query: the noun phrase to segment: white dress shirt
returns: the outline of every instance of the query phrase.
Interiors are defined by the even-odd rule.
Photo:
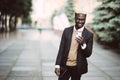
[[[77,30],[76,37],[82,36],[82,33],[84,29],[84,25],[83,27]],[[87,45],[86,44],[85,42],[82,46],[81,44],[81,48],[84,49],[85,49]],[[76,30],[75,26],[74,25],[74,30]]]

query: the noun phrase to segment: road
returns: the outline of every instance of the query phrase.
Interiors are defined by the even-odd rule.
[[[4,34],[0,33],[0,80],[57,80],[57,77],[54,72],[54,66],[60,41],[60,36],[56,35],[56,34],[54,31],[50,30],[43,30],[41,33],[39,30],[33,29],[19,29],[15,32],[13,32]],[[100,45],[94,41],[93,52],[92,56],[89,58],[88,59],[89,69],[88,73],[82,76],[82,80],[120,80],[120,55],[109,49],[105,49],[102,45]]]

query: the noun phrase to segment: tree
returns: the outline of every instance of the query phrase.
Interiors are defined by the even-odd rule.
[[[114,45],[118,47],[119,45],[120,47],[120,0],[97,0],[101,2],[101,5],[100,5],[95,9],[93,13],[95,14],[94,21],[91,25],[92,28],[96,33],[98,37],[99,42],[100,41],[114,46]]]
[[[1,28],[2,26],[2,31],[5,30],[6,32],[7,28],[7,14],[6,14],[8,11],[8,0],[1,0],[0,5],[0,20],[2,21],[0,21],[2,25]]]
[[[75,11],[74,10],[74,5],[73,7],[74,3],[74,0],[67,0],[67,3],[64,9],[64,11],[68,18],[68,19],[72,24],[74,21],[74,15]]]
[[[74,10],[74,5],[73,7],[74,3],[74,0],[67,0],[66,5],[59,10],[57,11],[58,10],[54,11],[54,12],[52,16],[51,17],[51,24],[53,24],[53,19],[54,17],[63,13],[65,13],[66,14],[68,19],[71,24],[74,22],[74,15],[75,11]]]
[[[12,4],[11,7],[11,14],[10,19],[15,18],[13,20],[15,21],[9,21],[12,23],[13,22],[14,23],[14,27],[12,28],[12,26],[9,26],[9,27],[14,30],[16,26],[17,22],[17,18],[20,17],[21,17],[22,21],[24,18],[28,18],[30,14],[30,11],[32,11],[31,6],[32,6],[32,2],[31,4],[32,0],[14,0],[10,1],[15,3],[9,3]]]
[[[32,12],[31,6],[32,8],[32,0],[1,0],[0,5],[0,21],[2,25],[3,28],[5,25],[5,29],[6,31],[8,27],[7,26],[7,19],[8,21],[7,16],[9,16],[9,29],[11,30],[15,30],[17,22],[17,18],[20,17],[22,17],[22,20],[24,18],[28,18],[30,14],[31,10]]]
[[[22,23],[25,24],[23,23],[30,24],[32,23],[31,17],[29,16],[25,17],[27,18],[23,17],[22,18]]]

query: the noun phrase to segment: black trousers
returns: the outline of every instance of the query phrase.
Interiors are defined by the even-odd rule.
[[[67,66],[67,69],[64,74],[60,77],[59,78],[58,80],[69,80],[71,77],[71,80],[80,80],[81,79],[81,75],[79,74],[76,66],[73,67]]]

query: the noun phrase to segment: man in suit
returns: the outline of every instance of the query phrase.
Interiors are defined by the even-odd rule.
[[[70,77],[71,79],[72,80],[80,80],[82,74],[87,73],[88,69],[88,65],[87,60],[86,58],[90,56],[92,52],[93,40],[93,33],[92,33],[85,28],[84,26],[86,19],[86,15],[88,14],[82,13],[75,13],[75,26],[72,26],[64,29],[62,36],[60,45],[56,61],[55,68],[55,72],[58,77],[58,80],[69,80]]]

